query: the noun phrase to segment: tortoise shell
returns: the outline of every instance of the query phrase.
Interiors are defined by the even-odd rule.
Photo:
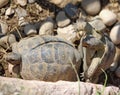
[[[22,39],[20,42],[14,44],[12,48],[13,52],[20,55],[21,57],[22,64],[21,65],[21,71],[20,73],[23,79],[31,79],[47,81],[55,81],[60,80],[73,81],[77,80],[77,78],[74,70],[73,67],[73,65],[79,74],[79,70],[81,61],[80,54],[76,48],[70,43],[65,40],[58,37],[52,36],[46,36],[48,35],[43,36],[35,35],[37,36]]]

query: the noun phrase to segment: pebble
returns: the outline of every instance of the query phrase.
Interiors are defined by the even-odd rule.
[[[115,72],[115,75],[120,78],[120,65]]]
[[[117,24],[111,29],[110,33],[110,37],[113,43],[117,45],[118,44],[120,44],[120,23]]]
[[[27,4],[27,0],[16,0],[16,4],[18,4],[22,6],[26,6]]]
[[[103,21],[105,25],[110,26],[114,24],[117,20],[117,18],[116,14],[111,11],[107,9],[103,9],[99,14],[99,16]]]
[[[58,36],[67,40],[73,42],[77,40],[78,40],[77,32],[75,30],[73,25],[69,25],[69,26],[62,28],[58,28],[57,31]]]
[[[0,0],[0,8],[1,8],[8,4],[9,0]]]
[[[64,11],[61,11],[57,14],[56,19],[56,20],[58,27],[64,27],[70,24],[71,20],[66,16]]]
[[[72,18],[76,18],[79,14],[78,9],[76,6],[71,3],[70,3],[66,5],[64,9],[66,14],[67,14],[67,16],[71,18],[72,20]]]
[[[95,30],[101,32],[105,32],[103,31],[107,28],[106,27],[102,20],[98,19],[96,19],[89,22],[89,23]]]
[[[6,10],[5,15],[8,16],[9,16],[15,13],[15,10],[10,7]]]
[[[28,3],[35,3],[37,1],[35,0],[28,0]]]
[[[50,17],[48,17],[42,24],[40,27],[39,31],[39,35],[52,35],[53,33],[54,26],[54,22],[52,18]]]
[[[99,13],[101,9],[101,5],[100,0],[82,0],[81,5],[86,12],[87,14],[91,15],[95,15]]]
[[[25,24],[24,31],[25,35],[27,35],[28,36],[37,34],[37,31],[35,26],[31,24],[27,24],[26,26]]]
[[[4,34],[8,33],[8,26],[6,22],[0,20],[0,33]]]

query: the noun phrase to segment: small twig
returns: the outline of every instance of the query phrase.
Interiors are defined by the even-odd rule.
[[[69,59],[71,64],[77,77],[78,83],[79,91],[78,95],[80,95],[80,79],[76,69],[70,58]]]
[[[105,76],[105,81],[103,87],[103,89],[101,95],[103,95],[105,88],[107,83],[108,77],[106,73],[103,69],[101,69]]]

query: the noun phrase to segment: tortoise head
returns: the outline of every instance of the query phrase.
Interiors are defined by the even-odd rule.
[[[83,39],[82,44],[83,47],[92,48],[99,49],[100,48],[104,48],[104,42],[101,42],[103,41],[97,38],[92,35],[88,35]]]
[[[21,56],[19,54],[11,52],[12,53],[7,53],[5,56],[5,60],[10,63],[14,65],[22,63],[21,62]]]

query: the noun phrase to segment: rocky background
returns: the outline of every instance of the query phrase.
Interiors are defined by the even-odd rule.
[[[105,94],[96,94],[97,92],[96,88],[102,89],[104,87],[100,85],[90,84],[90,88],[88,83],[83,83],[81,82],[80,88],[87,88],[85,89],[80,91],[81,95],[119,95],[118,93],[120,85],[120,62],[119,64],[120,56],[120,45],[119,47],[120,41],[120,1],[118,0],[0,0],[0,47],[4,47],[4,50],[0,50],[0,62],[1,62],[0,67],[0,75],[6,77],[19,77],[12,69],[13,66],[10,63],[9,65],[5,62],[3,62],[3,54],[11,51],[11,45],[15,42],[20,40],[25,37],[33,35],[57,35],[74,43],[76,47],[78,46],[81,35],[83,35],[85,30],[82,28],[77,26],[77,21],[81,20],[81,19],[87,22],[97,31],[102,32],[106,32],[110,37],[116,47],[116,53],[114,61],[109,70],[105,71],[108,75],[107,86],[111,86],[107,88]],[[49,83],[33,81],[28,81],[16,79],[6,78],[0,77],[0,95],[55,95],[78,95],[79,91],[77,91],[78,86],[77,88],[78,83],[65,82]],[[100,83],[104,85],[104,73],[100,78]],[[62,91],[58,92],[56,92],[63,88],[68,86],[67,90]],[[21,89],[22,85],[24,87],[22,91],[17,89]],[[18,68],[15,72],[19,72]],[[32,86],[29,89],[28,85]],[[110,90],[114,88],[116,90]],[[112,86],[116,86],[117,87],[112,87]],[[44,89],[42,89],[43,87],[44,85]],[[51,90],[49,88],[50,86]],[[13,87],[15,86],[16,88]],[[40,93],[42,94],[37,94]]]

